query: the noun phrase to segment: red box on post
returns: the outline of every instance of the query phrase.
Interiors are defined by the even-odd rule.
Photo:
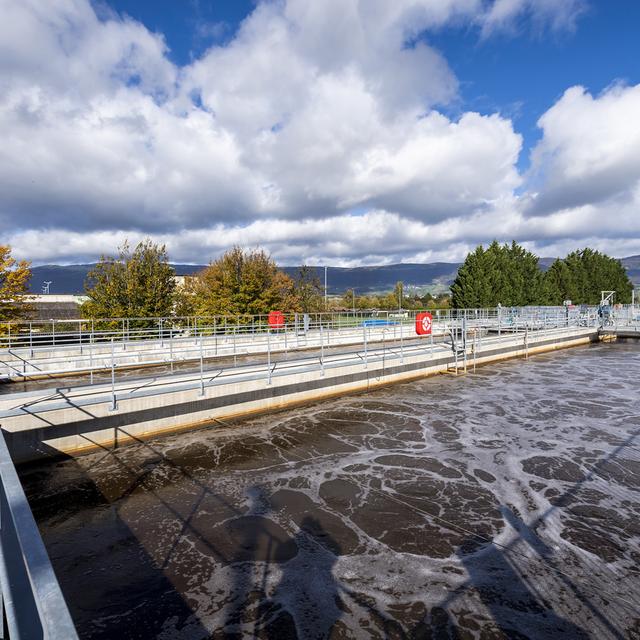
[[[432,314],[428,312],[421,312],[416,315],[416,322],[415,327],[417,335],[430,335],[432,332]]]
[[[274,329],[279,329],[283,328],[285,323],[284,314],[280,311],[271,311],[268,315],[268,320],[269,328]]]

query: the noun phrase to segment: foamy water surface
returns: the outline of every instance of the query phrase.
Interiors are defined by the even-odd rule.
[[[82,638],[218,638],[640,638],[640,343],[590,346],[486,367],[462,377],[441,376],[228,425],[223,425],[22,470],[22,479]]]

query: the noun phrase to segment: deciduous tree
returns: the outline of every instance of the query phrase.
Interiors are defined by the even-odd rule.
[[[29,303],[28,286],[31,275],[30,263],[26,261],[16,261],[11,255],[11,247],[7,245],[0,245],[0,322],[16,320],[26,317],[31,313],[32,307]]]
[[[303,310],[293,279],[278,269],[273,259],[262,249],[248,250],[235,246],[209,265],[194,279],[191,291],[191,308],[195,314],[203,316],[236,316],[266,314],[273,310],[281,310],[287,312],[295,312]]]
[[[169,263],[165,246],[158,245],[149,240],[141,241],[132,252],[127,242],[120,248],[118,257],[103,257],[93,270],[89,273],[85,288],[89,300],[82,307],[83,315],[90,318],[143,318],[168,317],[173,313],[175,298],[175,272]],[[148,321],[137,321],[134,326],[146,326],[152,323]]]
[[[296,294],[299,300],[301,311],[305,313],[316,313],[324,310],[324,301],[323,297],[324,291],[319,278],[314,269],[306,265],[302,265],[299,270],[295,282],[295,288]]]

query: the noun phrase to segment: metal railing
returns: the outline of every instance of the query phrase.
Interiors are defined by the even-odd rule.
[[[13,333],[13,346],[0,350],[0,377],[11,379],[25,379],[51,376],[87,374],[93,383],[94,374],[109,373],[114,377],[116,369],[156,366],[168,367],[171,373],[177,365],[181,367],[211,359],[232,358],[235,365],[239,359],[266,355],[269,362],[274,354],[304,349],[328,349],[361,342],[364,329],[368,342],[395,342],[399,336],[409,337],[414,333],[415,311],[398,312],[343,314],[289,315],[278,329],[270,328],[265,317],[259,315],[243,325],[236,316],[233,323],[226,318],[208,324],[187,318],[182,329],[164,319],[156,319],[162,330],[139,329],[132,334],[130,325],[123,330],[97,331],[94,325],[89,333],[74,330],[58,334],[58,343],[40,342],[34,338],[35,330],[19,339]],[[518,308],[443,310],[434,312],[433,330],[438,335],[447,334],[453,326],[465,321],[467,327],[494,331],[498,334],[516,332],[525,327],[532,329],[595,323],[595,310],[570,311],[561,307],[528,307]]]
[[[0,581],[3,615],[3,624],[6,635],[10,640],[74,640],[78,637],[66,604],[6,444],[4,434],[0,428]]]
[[[33,349],[43,347],[73,345],[81,346],[92,343],[157,341],[175,337],[190,337],[233,334],[242,335],[253,335],[270,330],[268,315],[250,316],[183,317],[167,318],[114,318],[98,320],[92,319],[53,319],[46,321],[15,321],[0,323],[0,349]],[[292,332],[305,332],[312,328],[324,327],[332,330],[359,327],[366,323],[371,326],[385,326],[389,324],[413,324],[417,310],[399,310],[395,311],[339,312],[308,314],[285,314],[282,330]],[[564,322],[568,316],[583,315],[582,311],[573,309],[569,312],[563,307],[522,307],[518,308],[464,309],[440,309],[432,311],[435,322],[464,318],[470,321],[492,322],[506,325],[518,322]]]
[[[173,337],[186,337],[235,334],[249,334],[264,333],[270,329],[268,315],[223,315],[211,316],[85,319],[55,319],[35,321],[15,321],[0,323],[0,349],[32,349],[48,346],[83,345],[101,342],[131,342],[164,340]],[[417,310],[400,310],[390,311],[375,310],[347,312],[333,312],[306,314],[300,313],[284,313],[284,330],[292,332],[306,331],[311,327],[324,327],[332,330],[358,327],[365,323],[382,326],[388,323],[413,324]],[[440,309],[432,310],[434,320],[446,322],[452,319],[464,319],[480,321],[508,322],[547,318],[561,321],[567,314],[565,307],[520,307],[516,308]],[[572,309],[571,314],[580,313]]]
[[[561,341],[571,337],[596,332],[596,327],[577,324],[531,328],[525,324],[502,335],[469,325],[467,320],[455,320],[447,336],[436,340],[433,335],[407,337],[398,332],[395,342],[371,344],[367,338],[368,329],[364,326],[359,344],[350,347],[331,350],[323,346],[314,354],[297,354],[295,359],[278,361],[269,352],[258,362],[208,366],[201,359],[198,370],[182,373],[140,378],[116,378],[115,369],[111,369],[111,378],[93,386],[84,384],[76,386],[28,392],[19,396],[7,396],[0,412],[0,416],[6,420],[26,413],[34,415],[72,406],[85,410],[94,405],[108,402],[111,410],[118,411],[120,400],[132,400],[139,398],[177,393],[197,389],[203,398],[212,389],[222,385],[261,381],[267,386],[284,377],[316,376],[324,377],[339,369],[358,367],[369,371],[372,377],[385,376],[390,369],[413,359],[413,363],[421,361],[425,367],[431,360],[448,361],[448,369],[456,372],[475,366],[477,359],[489,350],[510,347],[528,357],[530,347],[540,344],[540,340]]]

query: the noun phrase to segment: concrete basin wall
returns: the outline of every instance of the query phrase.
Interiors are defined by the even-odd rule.
[[[363,353],[329,357],[322,364],[319,358],[301,358],[273,370],[270,376],[264,364],[205,372],[204,377],[187,374],[128,380],[111,387],[103,384],[8,395],[0,398],[0,422],[15,461],[20,462],[62,453],[75,454],[97,447],[109,447],[182,429],[192,428],[232,417],[274,410],[331,396],[368,390],[379,386],[453,370],[455,359],[450,346],[426,343],[401,350],[395,346],[370,350],[365,357]],[[467,367],[515,357],[521,357],[598,340],[598,332],[590,328],[571,328],[481,339],[467,347]],[[460,353],[458,360],[460,374],[463,357]]]

